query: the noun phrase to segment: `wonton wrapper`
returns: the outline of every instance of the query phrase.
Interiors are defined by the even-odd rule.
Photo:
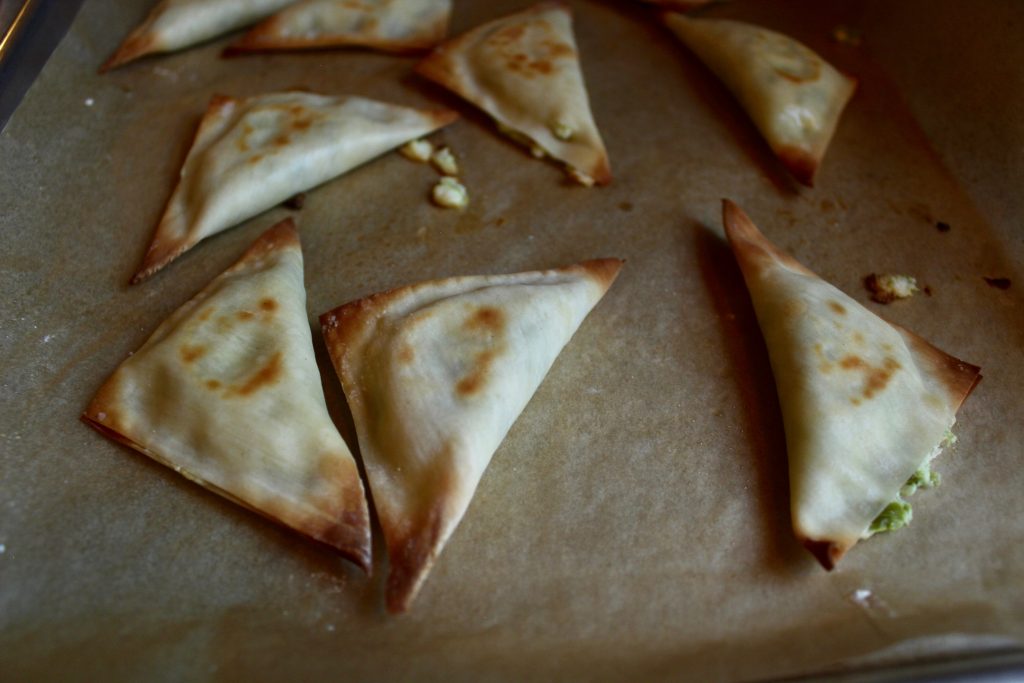
[[[685,44],[719,77],[738,100],[779,159],[799,182],[811,186],[844,108],[856,89],[856,80],[843,75],[804,45],[784,35],[753,25],[729,20],[695,19],[672,13],[664,13],[664,21]]]
[[[305,49],[341,46],[359,46],[394,52],[410,52],[430,49],[443,40],[446,34],[451,10],[451,0],[303,0],[292,5],[253,28],[228,48],[228,52]]]
[[[480,26],[439,46],[415,68],[418,73],[444,86],[485,111],[517,139],[568,165],[574,178],[583,184],[608,184],[612,178],[607,155],[591,113],[573,34],[570,9],[563,3],[547,2]]]
[[[170,52],[189,47],[254,23],[293,3],[295,0],[162,0],[151,11],[142,24],[132,31],[115,53],[99,69],[103,72],[149,54]]]
[[[724,201],[724,228],[742,270],[768,350],[784,420],[790,473],[791,511],[795,534],[828,570],[859,540],[864,537],[870,524],[889,503],[895,500],[902,486],[929,458],[955,420],[955,414],[980,377],[979,368],[949,356],[907,330],[882,319],[772,245],[735,203]]]
[[[141,452],[216,493],[334,547],[368,571],[371,563],[370,535],[366,500],[354,459],[327,412],[307,315],[301,246],[290,218],[265,232],[236,264],[226,271],[162,323],[140,349],[125,360],[102,387],[82,417],[102,433]]]
[[[215,95],[206,111],[180,173],[180,179],[170,199],[134,283],[147,278],[206,237],[225,230],[302,192],[321,184],[411,140],[416,139],[454,121],[458,114],[447,110],[426,111],[388,104],[358,97],[332,97],[300,92],[285,92],[240,99]]]
[[[495,276],[463,277],[427,282],[382,293],[340,307],[320,317],[330,356],[339,375],[354,418],[362,457],[391,560],[386,599],[392,613],[407,610],[436,558],[460,520],[491,457],[581,322],[610,286],[623,262],[607,258],[555,270]]]

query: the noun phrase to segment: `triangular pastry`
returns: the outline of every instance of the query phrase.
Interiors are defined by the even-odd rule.
[[[228,52],[308,49],[344,46],[357,46],[392,52],[412,52],[430,49],[443,40],[446,35],[451,11],[451,0],[303,0],[290,6],[251,29],[238,41],[229,46]]]
[[[912,333],[877,316],[772,245],[734,203],[724,201],[724,228],[743,273],[768,350],[784,419],[789,465],[792,520],[795,534],[828,570],[857,542],[873,533],[872,525],[918,471],[934,458],[955,421],[956,411],[980,378],[979,368],[947,355]]]
[[[311,338],[303,277],[303,259],[297,234],[290,218],[265,232],[236,263],[162,323],[142,347],[123,362],[99,391],[82,417],[102,433],[141,452],[212,491],[335,548],[368,571],[371,563],[370,534],[365,496],[355,462],[328,414]]]
[[[602,298],[623,263],[616,259],[602,259],[554,270],[495,276],[461,277],[427,282],[382,293],[344,305],[321,316],[327,346],[352,411],[363,461],[391,560],[386,602],[393,613],[407,610],[435,560],[467,508],[479,480],[494,453],[559,354],[593,306]]]
[[[292,197],[344,173],[396,147],[427,134],[457,119],[457,114],[448,110],[419,110],[356,97],[332,97],[302,92],[286,92],[239,99],[216,95],[207,109],[180,173],[180,179],[170,199],[140,269],[131,281],[140,282],[206,237],[225,230]]]
[[[439,46],[416,67],[417,72],[453,91],[494,118],[502,132],[527,146],[538,156],[548,155],[565,164],[571,176],[583,185],[610,183],[612,178],[607,155],[591,113],[572,29],[571,13],[566,3],[546,2],[480,26]]]
[[[118,49],[99,69],[103,72],[149,54],[172,52],[192,46],[254,23],[293,3],[295,0],[162,0],[151,11],[145,20],[129,35]]]
[[[754,25],[728,20],[690,18],[680,14],[667,12],[663,16],[665,22],[684,43],[718,76],[738,100],[778,158],[799,182],[811,186],[844,108],[856,89],[856,80],[842,74],[804,45],[789,37]]]

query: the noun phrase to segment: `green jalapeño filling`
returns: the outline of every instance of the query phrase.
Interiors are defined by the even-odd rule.
[[[895,500],[887,505],[872,522],[865,533],[865,539],[877,533],[894,531],[908,525],[913,517],[911,505],[903,498],[912,496],[918,489],[928,489],[938,486],[941,482],[941,477],[938,473],[931,470],[931,462],[939,453],[944,448],[956,442],[956,436],[948,429],[941,442],[925,462],[907,481],[901,488]]]

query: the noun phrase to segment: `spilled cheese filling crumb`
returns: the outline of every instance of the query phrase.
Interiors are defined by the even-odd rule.
[[[873,274],[865,277],[865,286],[871,294],[871,298],[878,303],[889,303],[895,300],[908,298],[920,290],[917,285],[916,278],[907,275],[893,274]]]
[[[447,208],[453,208],[460,209],[464,208],[468,205],[469,199],[467,190],[459,181],[454,178],[449,176],[445,176],[435,185],[432,191],[432,199],[438,205]]]
[[[570,126],[562,122],[558,122],[551,126],[551,131],[555,137],[563,141],[570,141],[573,135],[573,131]]]
[[[911,522],[913,515],[912,506],[903,498],[913,495],[917,490],[937,487],[941,482],[941,477],[938,473],[931,470],[931,462],[938,456],[942,449],[956,443],[957,437],[948,429],[942,440],[933,450],[922,465],[906,482],[901,489],[895,500],[888,504],[871,523],[862,538],[867,538],[877,533],[892,531],[902,528]]]
[[[431,158],[434,151],[433,145],[430,141],[423,139],[411,141],[402,146],[399,151],[402,155],[411,160],[422,163],[428,162]]]
[[[435,168],[441,173],[447,176],[457,176],[459,173],[459,168],[456,159],[454,155],[449,147],[441,147],[430,156],[430,161]]]
[[[532,156],[539,159],[549,156],[545,150],[529,137],[495,120],[499,132],[516,142],[525,146],[529,149]],[[594,186],[595,182],[593,178],[587,174],[564,162],[559,162],[564,165],[567,174],[576,182],[586,187]],[[567,141],[571,139],[574,133],[570,127],[562,122],[551,125],[551,130],[554,136],[560,140]]]

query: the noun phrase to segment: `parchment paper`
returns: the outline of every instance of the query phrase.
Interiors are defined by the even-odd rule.
[[[90,0],[0,139],[0,393],[0,679],[327,680],[750,680],[1009,646],[1024,636],[1024,520],[1020,386],[1024,385],[1020,201],[998,205],[1000,167],[1020,174],[1021,129],[987,129],[980,143],[964,144],[971,122],[947,115],[961,105],[989,121],[1017,121],[1024,97],[1011,87],[998,103],[969,100],[988,86],[969,86],[932,109],[930,73],[955,81],[957,50],[935,50],[934,42],[960,33],[953,22],[917,31],[912,8],[957,20],[954,2],[910,2],[890,15],[887,3],[732,2],[710,13],[755,21],[791,33],[861,80],[812,191],[794,186],[725,89],[636,2],[574,2],[576,34],[596,119],[609,150],[616,181],[603,189],[567,185],[560,170],[501,138],[481,114],[410,74],[413,59],[351,51],[219,59],[227,38],[186,53],[147,60],[100,77],[94,70],[148,10],[148,0]],[[561,356],[491,462],[471,505],[408,616],[383,613],[385,555],[375,526],[375,575],[368,579],[340,557],[220,498],[83,426],[77,418],[101,382],[164,318],[236,259],[264,228],[292,212],[280,207],[202,243],[146,284],[127,287],[168,196],[201,112],[213,93],[247,95],[293,87],[367,96],[410,105],[448,104],[465,117],[438,136],[458,154],[472,203],[464,213],[435,209],[426,199],[437,174],[392,153],[310,193],[297,217],[305,250],[310,318],[352,298],[426,278],[543,268],[603,255],[627,258],[621,277]],[[772,239],[857,300],[868,302],[860,281],[868,272],[907,272],[931,287],[931,295],[873,309],[982,368],[986,377],[959,413],[957,446],[937,463],[944,485],[916,495],[910,529],[861,543],[828,574],[794,540],[790,529],[784,435],[767,355],[740,276],[719,228],[721,197],[736,200]],[[456,1],[453,34],[528,3]],[[353,451],[358,449],[342,393],[315,332],[328,403]],[[1020,77],[1024,47],[964,82]],[[842,22],[864,30],[861,47],[835,43],[830,32]],[[993,2],[992,16],[1024,20],[1020,5]],[[990,175],[960,180],[956,159]],[[1011,36],[1014,24],[999,20],[981,28]],[[1008,291],[989,287],[982,276],[1011,278]],[[929,140],[905,101],[928,120]],[[916,55],[947,55],[924,66]]]

